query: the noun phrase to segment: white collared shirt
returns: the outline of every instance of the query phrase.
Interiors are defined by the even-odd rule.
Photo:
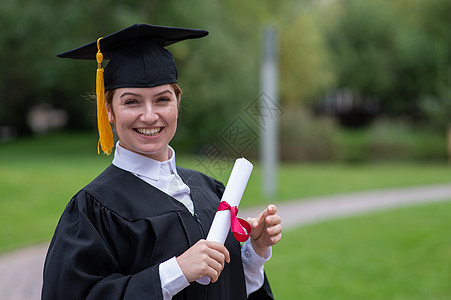
[[[177,173],[175,159],[175,152],[169,145],[169,160],[161,162],[152,159],[128,150],[120,146],[118,141],[116,147],[114,157],[112,164],[117,167],[130,172],[139,178],[164,192],[184,204],[191,213],[194,214],[194,206],[190,194],[190,190]],[[270,246],[264,258],[256,254],[248,239],[241,248],[241,254],[246,283],[246,287],[248,295],[262,286],[264,281],[264,264],[271,257],[272,251]],[[174,257],[160,264],[159,271],[163,296],[164,300],[168,300],[189,285],[189,284],[175,258]]]
[[[183,182],[176,169],[175,158],[175,152],[169,145],[169,160],[162,162],[154,160],[126,149],[121,146],[117,142],[114,159],[112,163],[116,166],[130,172],[141,179],[176,199],[186,206],[189,211],[194,215],[194,209],[193,202],[190,196],[190,188]]]

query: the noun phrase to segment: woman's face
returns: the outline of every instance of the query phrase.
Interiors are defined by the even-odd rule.
[[[120,88],[115,90],[111,104],[106,106],[110,122],[115,124],[115,128],[119,138],[119,142],[122,147],[134,152],[159,161],[164,161],[168,159],[168,145],[176,132],[178,112],[178,100],[171,85],[168,84],[155,87],[147,88]]]

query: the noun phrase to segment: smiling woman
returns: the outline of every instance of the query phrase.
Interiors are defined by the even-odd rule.
[[[168,146],[176,131],[177,126],[178,108],[179,99],[172,85],[168,84],[149,88],[121,88],[116,90],[112,98],[111,102],[107,104],[107,109],[109,120],[114,125],[122,147],[133,152],[141,154],[158,161],[165,161],[169,159]]]
[[[271,256],[271,247],[281,239],[281,220],[274,205],[270,205],[255,218],[249,218],[252,228],[250,238],[242,247],[230,232],[224,244],[205,240],[224,190],[224,184],[199,172],[178,167],[175,161],[175,150],[169,145],[177,129],[178,109],[182,93],[177,84],[177,71],[172,55],[164,47],[182,40],[204,37],[207,31],[136,24],[77,49],[60,54],[63,58],[98,59],[96,90],[100,147],[108,155],[114,146],[110,123],[114,124],[118,139],[112,163],[107,169],[72,198],[61,217],[49,248],[45,264],[42,299],[266,299],[274,299],[264,271],[264,264]],[[211,277],[211,284],[204,286],[195,281],[205,276]],[[104,56],[110,61],[104,71],[101,65]]]

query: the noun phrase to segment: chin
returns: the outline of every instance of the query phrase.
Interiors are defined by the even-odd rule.
[[[162,148],[156,149],[154,148],[150,149],[142,148],[137,150],[136,152],[142,155],[147,156],[151,158],[156,159],[153,157],[157,157],[164,156],[164,151]],[[165,161],[167,159],[166,157]],[[167,149],[166,152],[167,154]]]

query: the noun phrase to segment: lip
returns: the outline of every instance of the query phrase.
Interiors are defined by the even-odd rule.
[[[140,136],[140,137],[148,139],[153,139],[157,138],[161,136],[164,129],[164,127],[160,126],[156,127],[150,127],[152,128],[146,127],[142,127],[132,128],[132,130]],[[155,135],[151,132],[155,130],[156,129],[160,129],[157,135],[156,133]]]

